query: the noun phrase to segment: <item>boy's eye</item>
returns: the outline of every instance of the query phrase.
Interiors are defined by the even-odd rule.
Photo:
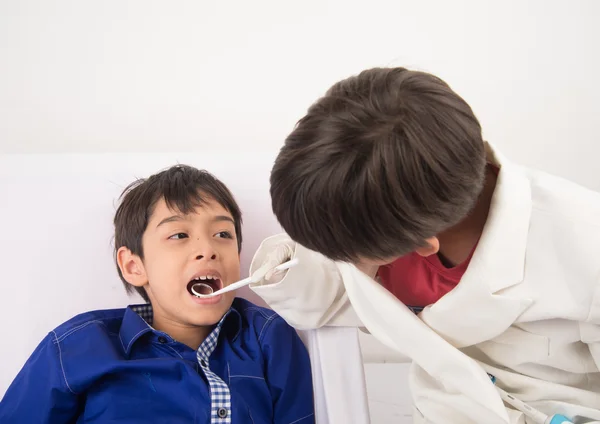
[[[233,238],[231,233],[227,231],[223,231],[219,232],[215,235],[221,238],[229,238],[229,239]]]
[[[185,233],[178,233],[169,237],[169,239],[181,239],[186,238],[189,236]]]

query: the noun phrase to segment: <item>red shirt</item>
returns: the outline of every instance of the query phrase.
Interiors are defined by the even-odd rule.
[[[423,257],[414,252],[400,258],[388,265],[380,267],[377,274],[382,285],[403,303],[417,313],[425,307],[436,302],[458,285],[467,268],[475,250],[477,244],[464,262],[452,268],[448,268],[444,266],[437,255],[432,255],[428,257]],[[488,162],[487,166],[498,176],[500,171],[499,167]]]
[[[456,286],[460,281],[468,266],[475,249],[473,249],[467,259],[462,263],[452,268],[446,268],[441,262],[437,255],[432,255],[428,257],[423,257],[414,252],[400,258],[388,265],[379,268],[378,275],[382,285],[403,303],[417,311],[437,301]]]

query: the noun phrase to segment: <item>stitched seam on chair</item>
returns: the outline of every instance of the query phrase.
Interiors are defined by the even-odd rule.
[[[55,331],[51,331],[54,335],[56,342],[57,343],[55,343],[58,348],[59,354],[59,359],[61,367],[61,369],[65,383],[70,392],[74,394],[78,394],[72,390],[67,380],[62,358],[62,351],[60,347],[60,343],[58,341]]]

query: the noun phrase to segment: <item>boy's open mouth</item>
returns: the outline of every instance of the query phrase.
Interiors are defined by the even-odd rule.
[[[187,286],[187,289],[190,294],[195,297],[200,297],[192,292],[192,286],[196,292],[205,295],[210,294],[222,288],[222,283],[220,279],[215,277],[208,276],[204,277],[197,277],[189,282]]]

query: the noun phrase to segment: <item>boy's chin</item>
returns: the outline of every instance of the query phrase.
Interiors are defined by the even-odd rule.
[[[197,320],[189,322],[190,327],[199,327],[197,328],[203,327],[201,328],[208,327],[212,327],[216,325],[220,320],[220,318],[218,319],[211,319]]]
[[[200,311],[195,311],[193,316],[188,317],[189,321],[192,325],[199,326],[212,326],[217,324],[228,310],[231,306],[231,302],[223,301],[216,305],[210,305],[210,307],[204,308]]]

